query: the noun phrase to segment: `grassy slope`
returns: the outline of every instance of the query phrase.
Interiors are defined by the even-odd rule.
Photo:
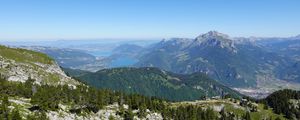
[[[62,81],[62,76],[56,73],[50,73],[46,69],[37,64],[46,65],[51,65],[55,64],[55,60],[45,54],[42,53],[29,50],[17,48],[12,48],[0,45],[0,57],[4,57],[4,60],[8,60],[9,64],[10,65],[5,68],[1,68],[0,66],[0,74],[4,74],[4,75],[8,74],[11,70],[12,68],[16,69],[16,66],[20,69],[24,71],[26,75],[35,75],[42,79],[41,83],[44,84],[44,83],[53,85],[58,83],[63,82],[67,84],[78,84],[78,82],[73,80],[67,81]]]
[[[240,100],[237,100],[237,103],[233,102],[233,100],[227,99],[220,99],[218,100],[210,100],[190,102],[177,102],[172,104],[172,107],[177,107],[181,106],[194,105],[202,106],[204,108],[212,108],[218,106],[224,105],[224,107],[225,111],[230,112],[228,113],[232,112],[240,117],[244,115],[246,112],[246,108],[242,106],[239,105]],[[258,104],[258,112],[250,112],[250,115],[252,120],[260,120],[266,118],[272,118],[272,120],[274,120],[278,117],[282,120],[286,120],[283,115],[279,115],[274,113],[271,108],[265,109],[264,110],[263,104]],[[220,112],[216,111],[217,114],[220,114],[218,113]]]
[[[10,48],[3,46],[0,45],[0,55],[4,57],[5,58],[15,60],[16,62],[20,62],[29,63],[36,62],[46,64],[51,64],[53,63],[53,59],[49,57],[45,54],[28,50],[15,48]]]

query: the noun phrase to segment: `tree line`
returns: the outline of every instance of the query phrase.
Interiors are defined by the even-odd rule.
[[[9,97],[16,97],[29,98],[32,105],[29,109],[35,114],[24,116],[28,119],[33,120],[47,119],[46,113],[49,111],[59,111],[59,104],[69,105],[71,108],[68,112],[81,115],[82,114],[87,114],[92,112],[96,113],[105,106],[117,103],[121,106],[117,114],[121,116],[127,120],[132,120],[134,116],[145,117],[147,109],[153,112],[161,113],[164,119],[172,119],[176,120],[189,119],[193,120],[208,119],[217,119],[217,114],[210,109],[205,110],[198,107],[194,107],[190,106],[186,107],[170,107],[170,103],[165,100],[160,99],[153,97],[146,97],[141,95],[135,94],[125,94],[121,92],[102,89],[97,89],[83,85],[76,86],[76,89],[67,85],[61,85],[55,86],[44,84],[46,85],[40,85],[34,84],[34,80],[32,79],[27,80],[25,83],[17,82],[11,82],[4,79],[0,78],[0,96],[1,102],[0,115],[0,119],[11,120],[17,120],[22,119],[18,108],[10,109],[9,110],[10,102],[8,101]],[[127,110],[123,108],[123,103],[129,106]],[[133,114],[133,110],[139,110],[139,113]]]
[[[282,114],[285,115],[286,118],[291,119],[300,119],[300,91],[290,90],[291,89],[286,89],[284,90],[280,90],[273,93],[264,99],[262,100],[260,100],[260,102],[265,104],[266,107],[270,107],[273,108],[273,111],[278,114]],[[291,101],[294,100],[295,102]]]

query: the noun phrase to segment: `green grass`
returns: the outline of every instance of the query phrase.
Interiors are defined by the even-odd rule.
[[[46,74],[48,75],[44,77],[43,84],[46,84],[55,85],[60,82],[60,77],[56,74]]]
[[[274,113],[272,110],[273,109],[266,109],[268,110],[263,109],[263,105],[261,104],[258,105],[258,110],[261,110],[258,112],[254,112],[250,113],[252,119],[255,120],[263,118],[266,116],[268,116],[272,118],[272,120],[274,120],[278,117],[282,120],[283,120],[287,119],[282,116],[284,115],[279,115]]]
[[[192,102],[180,102],[174,103],[170,106],[172,107],[187,106],[192,104],[200,106],[204,108],[208,108],[210,107],[224,105],[224,108],[226,112],[232,112],[240,117],[242,117],[245,113],[246,115],[246,108],[241,106],[237,103],[235,103],[229,100],[210,100],[206,101],[196,102],[196,104]],[[282,120],[286,120],[283,115],[279,115],[274,113],[270,108],[265,110],[263,106],[265,106],[262,104],[258,104],[258,112],[250,112],[251,119],[254,120],[261,120],[265,118],[272,118],[272,120],[274,120],[278,117]],[[235,104],[239,107],[234,107],[234,105]]]
[[[51,64],[53,63],[53,59],[49,57],[45,54],[28,50],[16,48],[10,48],[3,46],[0,45],[0,56],[4,57],[5,58],[15,60],[17,62],[22,62],[29,63],[36,62],[46,64]]]
[[[243,116],[245,113],[245,109],[240,108],[236,108],[231,104],[227,104],[229,103],[225,104],[225,106],[224,106],[226,111],[232,112],[238,115],[239,116]]]
[[[284,115],[279,115],[274,113],[272,110],[273,109],[266,109],[268,110],[263,109],[263,105],[262,104],[258,104],[258,112],[252,112],[250,113],[251,117],[252,120],[258,120],[268,118],[272,118],[272,120],[274,120],[278,117],[282,120],[284,120],[287,119],[282,116]],[[236,114],[238,114],[238,116],[242,116],[246,113],[245,110],[238,108],[234,108],[231,104],[227,104],[226,106],[225,104],[225,110],[228,111],[232,112]]]

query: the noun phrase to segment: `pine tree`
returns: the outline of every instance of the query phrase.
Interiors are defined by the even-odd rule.
[[[39,115],[39,119],[42,120],[48,120],[49,119],[46,114],[45,111],[42,111]]]
[[[18,108],[15,108],[11,114],[11,120],[22,120],[22,116],[21,118]]]
[[[144,118],[146,115],[146,110],[147,108],[145,104],[142,104],[139,108],[138,116],[141,118]]]
[[[216,115],[214,111],[212,110],[214,109],[209,108],[206,110],[207,118],[207,119],[212,120],[216,119]]]
[[[220,112],[221,117],[220,120],[227,120],[227,116],[228,117],[227,113],[223,107],[222,110]]]
[[[9,110],[8,106],[10,105],[8,98],[7,94],[6,96],[5,94],[2,99],[1,107],[0,110],[0,114],[1,116],[0,117],[5,119],[9,119]]]
[[[109,120],[115,120],[114,116],[110,115],[109,118]]]
[[[133,120],[134,116],[134,115],[131,109],[129,108],[126,112],[124,118],[126,120]]]
[[[118,115],[123,116],[125,116],[125,107],[124,109],[123,105],[120,105],[118,113]]]
[[[246,120],[251,120],[250,112],[247,111],[245,115],[242,117]]]

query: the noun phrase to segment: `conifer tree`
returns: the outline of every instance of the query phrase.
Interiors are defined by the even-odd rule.
[[[15,108],[11,114],[11,120],[22,120],[22,117],[20,116],[19,109],[17,108]]]
[[[0,111],[0,115],[2,115],[0,117],[4,119],[9,119],[9,110],[8,106],[10,105],[8,98],[7,94],[6,96],[5,94],[2,99]]]
[[[124,119],[127,120],[133,120],[134,116],[134,115],[131,109],[129,108],[125,113]]]
[[[242,117],[246,120],[251,120],[250,112],[247,111],[245,115]]]

